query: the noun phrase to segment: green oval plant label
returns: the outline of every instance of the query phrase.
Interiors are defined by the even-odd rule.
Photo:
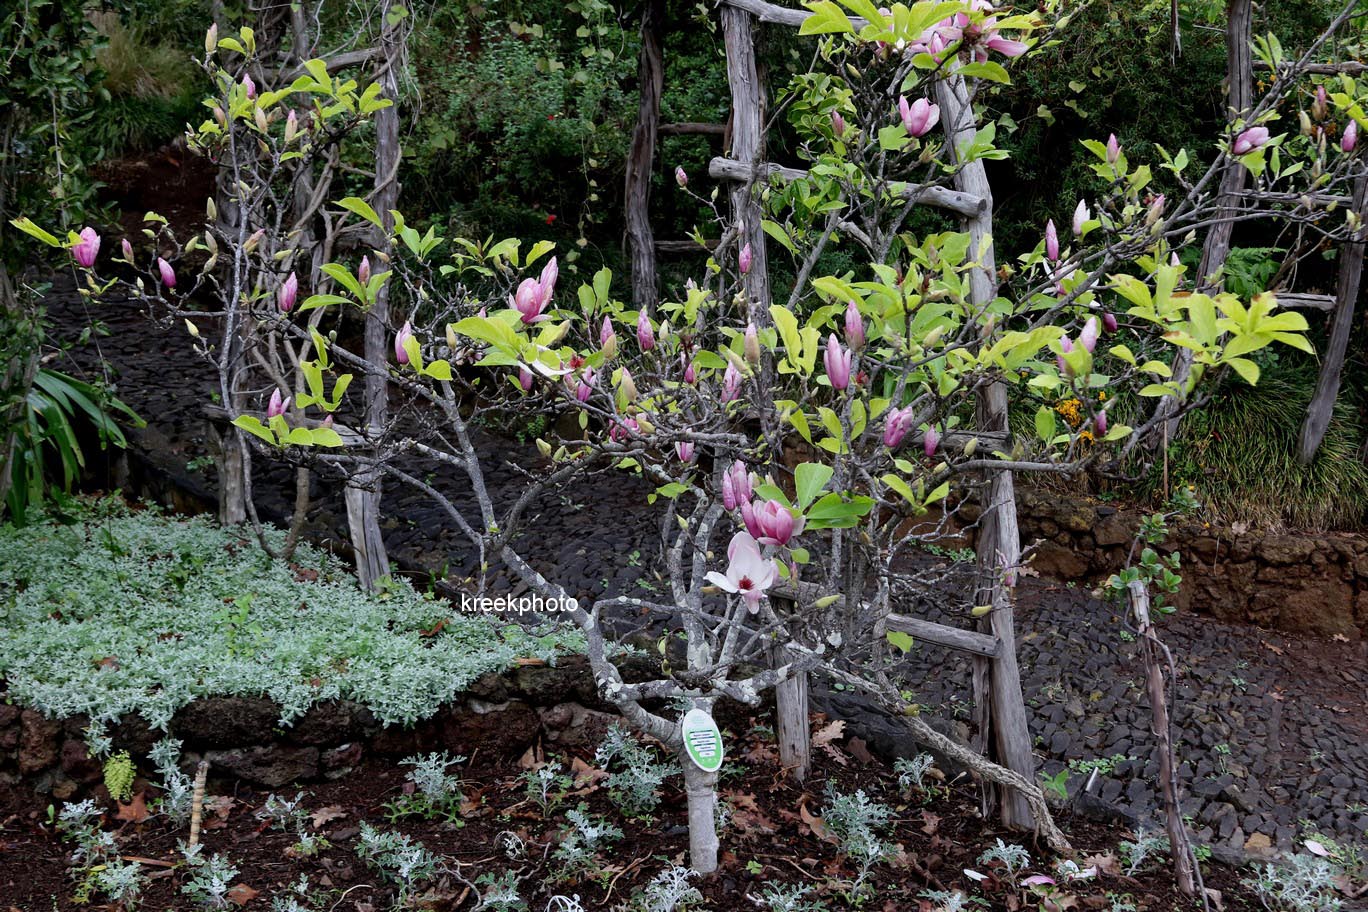
[[[721,733],[713,718],[706,712],[697,707],[688,711],[681,721],[682,735],[687,754],[694,764],[706,772],[715,772],[720,769],[724,756]]]

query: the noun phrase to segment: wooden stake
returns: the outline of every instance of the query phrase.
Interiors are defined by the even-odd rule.
[[[198,765],[194,782],[192,797],[192,807],[189,838],[186,845],[193,849],[198,843],[202,820],[204,798],[208,772],[210,765],[207,760],[201,760]]]

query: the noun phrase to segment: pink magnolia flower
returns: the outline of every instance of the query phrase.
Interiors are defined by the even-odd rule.
[[[630,418],[626,418],[614,422],[610,430],[610,440],[614,442],[620,443],[634,435],[639,431],[639,426],[635,419]]]
[[[595,371],[591,368],[585,368],[576,387],[575,395],[577,400],[581,403],[587,402],[592,392],[595,381]]]
[[[131,262],[133,258],[133,249],[131,243],[126,238],[121,240],[121,248],[124,259]]]
[[[1056,884],[1055,880],[1046,875],[1037,874],[1027,877],[1021,881],[1021,885],[1026,887],[1043,886],[1052,886]]]
[[[289,313],[295,304],[297,297],[299,284],[296,273],[292,271],[278,289],[277,300],[279,310],[283,313]]]
[[[736,460],[731,467],[725,470],[722,483],[724,507],[729,510],[735,509],[739,505],[750,501],[752,496],[752,485],[748,470],[743,462]],[[728,503],[727,491],[731,491],[731,499]]]
[[[847,343],[852,350],[858,350],[864,346],[866,339],[864,323],[856,302],[852,301],[848,304],[844,317],[845,334]]]
[[[1246,129],[1237,136],[1232,148],[1232,153],[1238,156],[1246,154],[1261,147],[1269,141],[1270,135],[1269,130],[1263,126],[1254,126]]]
[[[1085,323],[1079,337],[1079,344],[1091,354],[1094,350],[1099,337],[1099,319],[1095,316],[1090,316]]]
[[[636,331],[637,340],[643,352],[650,351],[656,346],[656,337],[649,317],[644,309],[639,312]]]
[[[363,256],[357,271],[357,276],[359,281],[362,286],[368,285],[372,274],[372,268],[368,256]]]
[[[748,532],[738,532],[732,539],[728,548],[728,567],[725,575],[714,570],[705,575],[708,580],[727,592],[740,595],[746,600],[749,610],[753,613],[758,611],[759,602],[766,597],[767,590],[773,586],[778,578],[778,570],[773,560],[764,558],[756,540]]]
[[[1074,349],[1073,341],[1066,335],[1060,338],[1061,354],[1057,356],[1057,364],[1061,372],[1072,376],[1072,370],[1063,356],[1072,353]]]
[[[684,365],[683,378],[684,382],[691,385],[696,382],[696,370],[692,362],[688,360],[687,355],[681,355],[681,361]]]
[[[1106,146],[1106,160],[1111,164],[1115,164],[1119,159],[1121,152],[1121,147],[1114,133],[1110,134]]]
[[[405,365],[411,362],[406,346],[407,342],[414,337],[410,321],[406,321],[395,336],[394,343],[394,350],[398,364]]]
[[[696,445],[691,441],[680,441],[676,443],[676,451],[680,460],[685,463],[692,463],[695,457],[696,451]]]
[[[546,319],[542,313],[543,307],[540,284],[537,280],[529,278],[521,282],[511,300],[511,306],[521,314],[521,321],[525,324],[531,324]]]
[[[721,400],[724,404],[736,400],[739,394],[743,378],[736,366],[729,363],[724,373]]]
[[[81,267],[91,268],[96,260],[101,243],[101,237],[93,228],[86,226],[79,234],[80,240],[71,248],[73,257]]]
[[[1096,413],[1094,420],[1094,429],[1096,437],[1101,438],[1107,434],[1108,424],[1107,411],[1101,410]]]
[[[741,250],[738,256],[738,269],[742,275],[747,275],[750,271],[753,259],[753,252],[750,244],[748,242]]]
[[[1327,93],[1323,84],[1317,87],[1313,104],[1313,113],[1317,119],[1322,119],[1326,116],[1327,110]]]
[[[1072,223],[1072,231],[1075,236],[1082,236],[1084,224],[1092,218],[1092,214],[1085,200],[1080,199],[1073,216]]]
[[[836,390],[844,390],[849,386],[851,373],[851,353],[843,348],[835,334],[831,332],[828,339],[824,357],[824,363],[831,386]]]
[[[747,532],[757,539],[764,535],[757,520],[755,508],[753,502],[745,502],[740,505],[740,512],[742,520]]]
[[[1060,254],[1060,249],[1059,240],[1056,227],[1052,219],[1047,222],[1045,233],[1045,240],[1046,252],[1048,259],[1052,262],[1058,261]]]
[[[923,447],[925,455],[929,458],[935,455],[942,437],[934,425],[932,425],[927,428],[923,438]]]
[[[939,122],[940,110],[938,105],[930,103],[924,98],[919,98],[909,105],[905,97],[900,97],[898,102],[900,117],[903,125],[908,134],[915,137],[922,137],[928,132]]]
[[[883,438],[884,445],[892,449],[898,448],[909,431],[913,417],[913,407],[909,405],[901,409],[891,409],[885,420],[885,428]]]
[[[1350,119],[1343,133],[1340,144],[1343,152],[1350,153],[1354,150],[1357,142],[1358,130],[1358,125],[1356,120]]]
[[[175,272],[169,263],[163,258],[157,258],[157,265],[163,285],[169,289],[175,287],[177,280]]]
[[[674,175],[677,185],[681,188],[686,188],[688,184],[688,177],[686,172],[681,166],[677,166],[674,171]]]
[[[257,92],[255,84],[248,73],[244,73],[241,82],[248,99],[255,99]]]
[[[831,121],[834,133],[837,138],[842,137],[846,130],[846,123],[842,115],[839,111],[833,110],[831,117]]]
[[[283,396],[281,390],[277,388],[273,391],[268,403],[267,412],[268,419],[281,416],[287,411],[292,397]]]
[[[1016,58],[1028,51],[1029,45],[1021,41],[1002,37],[996,30],[991,30],[985,33],[985,39],[981,44],[988,50],[995,51],[1009,58]]]
[[[538,284],[539,295],[538,299],[540,308],[544,309],[550,304],[558,277],[558,265],[557,258],[553,256],[542,270]]]
[[[1106,332],[1110,333],[1114,333],[1118,331],[1118,322],[1114,314],[1107,312],[1103,312],[1101,319],[1102,325]]]
[[[609,340],[616,337],[615,331],[610,317],[605,315],[601,327],[599,336],[600,346],[606,346]]]
[[[534,380],[534,375],[526,365],[520,366],[518,382],[519,386],[525,393],[531,390]]]
[[[778,500],[767,500],[758,507],[753,508],[754,521],[761,534],[757,537],[760,543],[786,547],[792,538],[800,534],[805,526],[805,518],[800,515],[796,517],[790,509]]]

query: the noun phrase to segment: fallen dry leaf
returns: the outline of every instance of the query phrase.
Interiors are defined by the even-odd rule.
[[[775,822],[764,813],[753,795],[734,791],[723,791],[723,798],[732,809],[731,825],[742,833],[758,833],[768,835],[778,831]]]
[[[143,793],[139,792],[127,803],[120,802],[115,817],[119,820],[133,822],[141,822],[150,816]]]
[[[1110,853],[1092,855],[1085,857],[1080,865],[1084,868],[1095,867],[1100,873],[1115,876],[1121,873],[1120,865],[1116,856]]]
[[[941,817],[926,810],[922,810],[923,821],[922,832],[928,835],[934,835],[938,830],[941,821]]]
[[[239,906],[243,906],[259,895],[259,891],[254,889],[243,883],[238,883],[229,889],[226,894],[227,899]]]
[[[828,832],[822,819],[809,813],[806,806],[807,795],[799,805],[799,815],[802,822],[812,834],[824,840],[834,842],[835,838]]]
[[[528,748],[520,758],[518,764],[521,769],[528,770],[535,770],[546,764],[545,763],[539,743]]]
[[[605,771],[592,766],[576,756],[572,761],[571,770],[575,787],[581,789],[591,786],[596,787],[597,782],[607,778],[609,774]]]
[[[329,805],[312,812],[311,821],[314,828],[319,829],[325,824],[331,821],[346,817],[346,812],[339,805]]]
[[[850,753],[862,764],[870,764],[874,762],[874,758],[868,749],[867,743],[864,739],[857,737],[851,737],[848,741],[846,746]]]
[[[848,755],[832,742],[842,737],[845,726],[844,720],[837,720],[826,725],[812,734],[812,741],[813,745],[820,747],[826,751],[833,759],[843,766],[848,765]]]

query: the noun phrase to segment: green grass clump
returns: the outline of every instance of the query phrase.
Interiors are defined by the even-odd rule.
[[[1302,465],[1296,457],[1299,432],[1317,379],[1314,363],[1268,368],[1256,387],[1227,382],[1209,406],[1184,417],[1179,437],[1169,449],[1174,483],[1191,483],[1213,518],[1226,522],[1245,521],[1264,528],[1291,528],[1313,530],[1362,528],[1368,505],[1368,469],[1359,453],[1366,435],[1348,383],[1336,403],[1331,423],[1319,450],[1310,465]]]
[[[266,696],[280,703],[285,726],[321,700],[350,699],[369,707],[384,723],[410,723],[432,715],[485,672],[504,670],[523,655],[552,659],[557,652],[582,649],[577,633],[536,637],[516,626],[499,627],[487,617],[458,614],[448,603],[417,594],[406,581],[396,581],[376,597],[360,591],[346,566],[318,549],[301,546],[289,564],[270,558],[244,530],[224,529],[205,518],[181,519],[103,501],[73,521],[44,520],[25,527],[0,527],[0,675],[8,684],[8,699],[56,718],[86,713],[95,721],[112,721],[136,710],[154,727],[165,728],[177,709],[199,697],[213,695]],[[272,529],[267,536],[278,545],[284,534]]]

